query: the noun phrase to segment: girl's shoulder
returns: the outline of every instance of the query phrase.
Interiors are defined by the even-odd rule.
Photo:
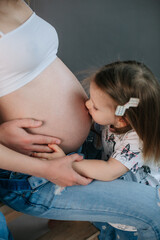
[[[117,134],[110,131],[108,127],[108,135],[112,135],[113,134],[116,140],[117,138],[117,141],[120,141],[122,145],[123,144],[124,146],[125,142],[128,143],[138,146],[142,147],[142,142],[139,137],[135,130],[132,129],[125,133],[121,134]]]
[[[129,130],[128,132],[124,133],[122,137],[124,140],[127,139],[132,140],[130,141],[134,140],[132,141],[138,141],[139,143],[140,139],[138,135],[135,130],[131,129],[133,130]]]

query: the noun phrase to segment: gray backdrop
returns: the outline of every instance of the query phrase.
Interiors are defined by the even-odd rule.
[[[158,0],[31,0],[31,6],[36,13],[49,22],[56,28],[59,36],[59,48],[58,55],[64,62],[75,74],[84,70],[89,70],[116,60],[123,60],[134,59],[140,61],[142,61],[149,66],[158,79],[160,80],[160,1]],[[83,76],[78,75],[79,79]]]

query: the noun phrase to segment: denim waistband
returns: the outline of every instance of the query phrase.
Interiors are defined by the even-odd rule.
[[[8,171],[2,170],[0,168],[0,188],[4,188],[8,190],[14,191],[29,190],[34,189],[48,182],[48,180],[43,178],[27,175],[20,173]]]
[[[4,188],[8,190],[16,191],[27,190],[31,190],[31,187],[29,183],[26,179],[6,179],[0,178],[0,188]]]

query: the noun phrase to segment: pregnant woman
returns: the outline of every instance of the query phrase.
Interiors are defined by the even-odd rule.
[[[86,98],[84,91],[78,81],[75,77],[56,55],[58,47],[58,39],[57,34],[54,28],[39,17],[22,1],[8,1],[0,0],[0,9],[1,13],[0,18],[0,67],[0,96],[1,122],[17,118],[33,118],[42,120],[45,124],[40,128],[31,132],[38,133],[52,136],[56,136],[62,140],[62,147],[67,152],[77,149],[84,141],[89,131],[90,125],[90,119],[84,105]]]
[[[44,124],[39,128],[27,128],[26,134],[47,135],[58,138],[61,140],[61,146],[66,153],[73,151],[79,148],[87,136],[91,125],[91,120],[84,105],[87,98],[85,93],[80,84],[76,78],[56,55],[58,46],[58,38],[55,29],[49,24],[35,14],[23,0],[0,0],[0,107],[1,125],[0,129],[1,139],[8,139],[10,131],[18,124],[14,119],[30,118],[41,120]],[[33,215],[46,218],[69,220],[78,220],[127,224],[136,228],[141,239],[159,239],[160,235],[160,222],[159,218],[160,210],[157,203],[159,201],[154,188],[147,186],[140,187],[142,185],[132,182],[129,184],[122,180],[116,180],[112,182],[93,181],[90,185],[91,180],[83,177],[74,172],[72,168],[72,161],[81,160],[81,157],[74,155],[50,161],[36,159],[11,150],[1,145],[0,169],[7,169],[0,171],[0,199],[14,209]],[[54,183],[64,186],[71,186],[65,188],[58,196],[56,193],[56,186]],[[18,147],[14,147],[15,138],[11,144],[4,144],[20,152],[24,152]],[[40,151],[39,145],[36,145],[37,149],[34,146],[34,151]],[[113,234],[111,239],[116,239],[114,232]],[[19,131],[25,131],[18,127]],[[33,147],[37,142],[35,141]]]

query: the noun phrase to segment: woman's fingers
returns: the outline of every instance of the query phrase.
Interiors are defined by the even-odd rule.
[[[47,153],[51,153],[54,151],[52,149],[47,146],[43,145],[31,145],[30,148],[31,153],[32,152]]]
[[[32,136],[32,143],[35,144],[47,144],[45,145],[52,144],[60,144],[61,140],[60,142],[60,139],[54,137],[42,135],[34,135],[30,134],[29,134],[31,138]]]
[[[34,157],[48,159],[52,159],[53,157],[52,158],[51,153],[43,153],[33,152],[32,155]]]
[[[33,119],[31,118],[28,118],[24,119],[15,119],[14,121],[17,126],[17,127],[22,128],[36,128],[40,127],[43,123],[42,121]]]

